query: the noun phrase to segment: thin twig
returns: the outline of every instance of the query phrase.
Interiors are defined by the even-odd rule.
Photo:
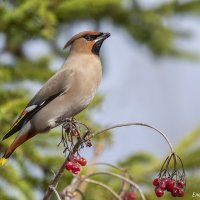
[[[122,168],[121,168],[117,166],[113,165],[109,163],[99,162],[95,162],[97,163],[92,163],[88,165],[103,165],[111,167],[120,171],[124,171],[123,172],[127,170]]]
[[[89,174],[84,177],[83,177],[81,181],[83,182],[89,178],[90,177],[97,175],[106,175],[113,176],[125,181],[136,188],[140,194],[140,195],[143,200],[147,200],[146,199],[142,191],[138,185],[134,182],[129,179],[117,174],[110,172],[97,172]]]
[[[111,167],[120,171],[124,177],[126,177],[127,171],[127,169],[124,169],[109,163],[99,162],[95,162],[97,163],[91,163],[91,165],[104,165],[110,167]],[[119,194],[123,194],[122,193],[124,189],[125,185],[125,183],[126,183],[123,179],[122,182]],[[120,196],[122,195],[118,195]]]
[[[101,182],[89,179],[84,179],[84,182],[92,183],[100,186],[109,191],[113,194],[113,197],[114,195],[116,199],[121,200],[120,196],[111,188],[105,184]]]
[[[122,181],[119,192],[120,196],[122,196],[125,190],[126,186],[126,181],[122,180]],[[122,175],[125,177],[127,177],[127,175],[131,176],[128,174],[128,171],[124,171]]]
[[[91,138],[96,136],[100,134],[109,130],[121,127],[130,126],[144,126],[150,128],[154,130],[163,136],[166,141],[168,144],[170,148],[172,153],[174,153],[174,150],[172,145],[170,141],[166,135],[162,132],[156,128],[154,128],[154,127],[144,123],[140,123],[136,122],[137,123],[129,123],[119,124],[111,126],[108,127],[102,130],[94,132],[94,133],[90,135]]]
[[[50,185],[51,188],[54,192],[58,200],[61,200],[60,196],[57,191],[53,186],[51,187]]]
[[[86,199],[83,192],[81,190],[77,189],[75,191],[79,193],[82,199],[82,200],[86,200]]]

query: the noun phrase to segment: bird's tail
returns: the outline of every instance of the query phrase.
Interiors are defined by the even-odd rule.
[[[37,134],[33,131],[29,129],[24,132],[23,129],[22,129],[11,145],[7,148],[2,158],[0,158],[0,166],[4,165],[7,161],[7,160],[15,150],[18,147],[26,141],[30,139],[31,138]]]

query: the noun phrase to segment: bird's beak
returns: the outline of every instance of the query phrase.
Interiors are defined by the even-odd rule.
[[[106,38],[110,37],[111,34],[109,33],[101,33],[103,34],[99,34],[101,35],[97,37],[96,41],[103,40],[108,39]]]
[[[106,38],[110,37],[111,34],[109,33],[103,33],[102,37],[105,39],[108,39]]]

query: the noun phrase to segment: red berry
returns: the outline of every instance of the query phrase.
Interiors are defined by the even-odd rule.
[[[184,195],[184,191],[181,189],[179,189],[177,197],[178,196],[179,197],[183,197]]]
[[[70,170],[68,171],[72,170],[73,166],[73,163],[70,161],[68,161],[65,166],[66,170]]]
[[[73,174],[77,174],[81,171],[72,171]]]
[[[78,135],[79,137],[79,131],[77,129],[73,129],[72,131],[72,135],[77,137]]]
[[[161,180],[167,184],[170,179],[169,178],[165,178]]]
[[[175,180],[173,179],[169,179],[171,180],[168,180],[166,188],[168,192],[169,190],[171,192],[173,189],[175,184]]]
[[[75,163],[79,162],[78,161],[78,160],[77,156],[72,155],[71,160]]]
[[[157,197],[162,197],[164,195],[164,191],[159,187],[156,187],[155,189],[155,193]]]
[[[74,164],[72,168],[72,173],[74,174],[78,174],[80,171],[80,166],[78,164]]]
[[[162,180],[161,181],[161,182],[159,186],[162,190],[165,190],[167,185],[166,183],[168,182],[164,179]]]
[[[127,200],[135,200],[137,197],[136,193],[134,192],[129,192],[127,195]]]
[[[171,190],[171,194],[173,197],[177,197],[178,196],[179,188],[178,187],[174,187],[172,191]]]
[[[155,186],[159,186],[160,182],[160,180],[161,179],[157,178],[153,180],[153,185]]]
[[[85,166],[87,163],[86,159],[82,157],[80,157],[78,161],[78,162],[81,166]]]
[[[185,184],[186,183],[182,180],[179,180],[177,184],[179,186],[177,187],[184,188]]]

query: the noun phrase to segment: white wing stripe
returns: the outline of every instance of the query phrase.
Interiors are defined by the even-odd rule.
[[[38,106],[36,105],[30,105],[32,106],[28,106],[24,111],[29,112],[33,110]]]

